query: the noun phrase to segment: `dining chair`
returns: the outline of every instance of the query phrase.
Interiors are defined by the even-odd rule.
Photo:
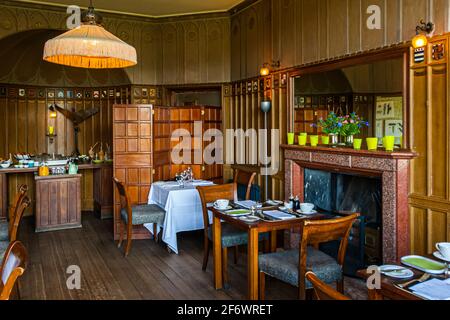
[[[0,222],[0,241],[5,241],[10,240],[10,231],[14,222],[14,218],[16,214],[16,212],[27,193],[28,189],[28,185],[21,185],[19,188],[19,192],[17,192],[14,199],[13,204],[10,208],[9,212],[8,221],[4,221]]]
[[[0,300],[9,300],[13,288],[18,278],[24,274],[27,264],[27,258],[28,254],[26,249],[20,241],[14,241],[9,245],[7,249],[1,265],[0,272]]]
[[[154,204],[148,205],[138,205],[132,206],[125,187],[122,182],[115,178],[113,179],[119,193],[121,206],[120,217],[120,236],[118,246],[120,248],[124,239],[125,227],[127,231],[127,242],[125,250],[125,257],[127,257],[131,248],[133,226],[141,226],[145,224],[153,224],[153,233],[155,242],[158,242],[157,225],[163,225],[165,217],[165,210]]]
[[[308,271],[313,271],[319,279],[328,284],[335,282],[340,293],[344,292],[343,273],[343,266],[350,232],[354,222],[359,216],[359,214],[353,214],[346,217],[319,221],[305,220],[301,226],[301,237],[299,249],[261,255],[259,258],[259,292],[261,300],[264,300],[265,292],[265,275],[271,276],[292,285],[298,287],[298,296],[300,300],[305,300],[307,292],[311,293],[312,286],[311,282],[307,280],[305,276]],[[340,240],[337,260],[318,249],[320,243],[325,243]]]
[[[210,243],[213,239],[212,228],[210,224],[208,204],[216,202],[219,199],[223,199],[233,201],[237,200],[237,183],[232,183],[230,184],[197,187],[201,199],[204,225],[204,254],[202,270],[206,272],[210,249]],[[222,267],[225,286],[228,286],[228,274],[227,270],[228,262],[228,248],[241,246],[248,244],[248,232],[240,230],[227,223],[222,223]],[[268,238],[267,234],[260,234],[260,240],[267,240]]]
[[[31,202],[29,198],[26,195],[23,199],[22,197],[21,203],[17,206],[13,221],[9,224],[10,227],[8,231],[8,237],[5,239],[0,240],[0,257],[3,257],[10,243],[11,243],[17,240],[17,235],[18,231],[23,215],[26,209],[30,206]]]
[[[313,272],[309,271],[305,274],[306,279],[310,282],[313,287],[316,297],[319,300],[323,300],[327,301],[332,300],[341,300],[339,301],[348,300],[352,300],[336,290],[319,279]]]
[[[242,200],[250,200],[251,192],[252,185],[256,176],[256,172],[248,172],[237,169],[234,178],[234,183],[237,183],[239,189],[239,187],[245,188],[245,199]]]

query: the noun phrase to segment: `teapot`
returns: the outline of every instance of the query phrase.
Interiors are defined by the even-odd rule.
[[[70,175],[74,175],[78,173],[78,165],[76,163],[72,162],[70,163],[69,164],[69,168],[68,172]]]
[[[47,164],[43,163],[39,168],[38,174],[40,175],[38,176],[48,176],[50,175],[49,166],[48,168]]]

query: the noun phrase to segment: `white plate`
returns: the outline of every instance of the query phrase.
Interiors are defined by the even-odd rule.
[[[251,223],[256,222],[260,220],[260,218],[255,216],[244,216],[239,219],[245,222]]]
[[[273,200],[269,200],[265,203],[272,206],[282,205],[284,203],[281,201]]]
[[[413,271],[397,265],[384,265],[379,267],[379,271],[383,274],[390,277],[400,279],[407,279],[413,277],[414,275]],[[382,271],[385,270],[398,270],[400,271],[384,272]]]
[[[302,212],[301,210],[297,210],[297,213],[304,215],[311,215],[316,214],[319,212],[315,210],[313,210],[310,212]]]
[[[225,208],[223,208],[223,209],[216,206],[213,206],[213,208],[220,211],[224,211],[234,209],[230,206],[229,206]]]
[[[450,263],[450,259],[448,259],[442,256],[442,254],[438,251],[437,251],[433,253],[434,256],[439,259]]]

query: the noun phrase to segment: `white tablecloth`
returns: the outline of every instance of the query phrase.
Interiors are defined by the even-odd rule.
[[[189,231],[200,230],[204,228],[201,201],[198,192],[194,187],[202,185],[213,185],[213,182],[202,181],[191,184],[186,184],[184,188],[179,187],[176,182],[157,182],[152,185],[148,199],[148,204],[155,204],[166,210],[166,213],[163,228],[162,240],[166,243],[171,250],[178,254],[177,237],[177,233]],[[153,234],[153,224],[148,224],[144,226]],[[158,234],[159,232],[161,226],[158,226]],[[210,215],[210,224],[212,219]]]

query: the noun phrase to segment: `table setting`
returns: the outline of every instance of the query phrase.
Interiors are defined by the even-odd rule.
[[[167,246],[169,252],[173,252],[179,255],[179,250],[177,240],[177,233],[200,230],[204,229],[201,200],[196,187],[214,185],[212,181],[198,180],[193,178],[192,170],[187,169],[181,173],[176,175],[176,180],[156,182],[152,184],[148,198],[148,204],[155,204],[162,208],[166,211],[164,222],[163,226],[157,226],[158,234],[163,228],[162,240]],[[146,224],[145,227],[153,234],[153,224]]]
[[[397,265],[383,265],[378,268],[379,272],[393,281],[392,285],[396,288],[404,291],[421,299],[430,300],[450,300],[450,243],[436,243],[436,250],[432,255],[440,260],[439,261],[426,257],[415,255],[406,256],[401,258],[401,266]]]

